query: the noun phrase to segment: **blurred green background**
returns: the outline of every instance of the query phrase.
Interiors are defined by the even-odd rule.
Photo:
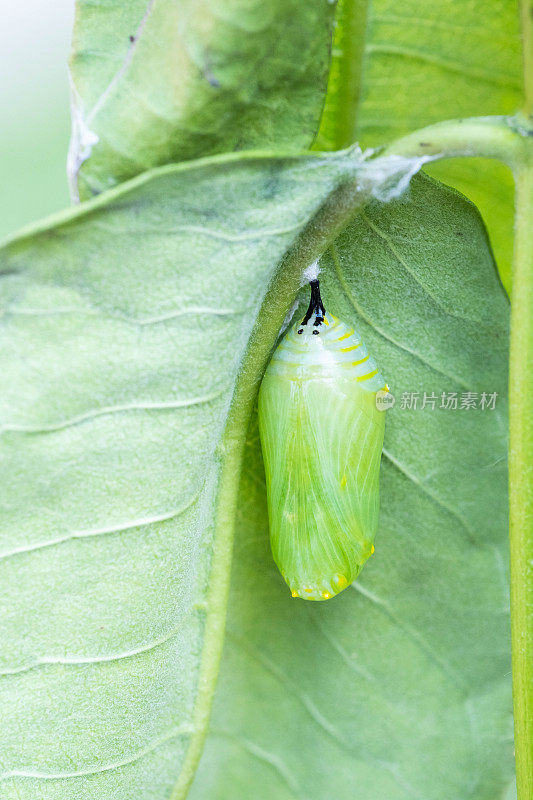
[[[0,86],[1,123],[0,128],[0,238],[4,237],[24,225],[70,204],[66,176],[66,158],[70,133],[69,90],[67,63],[74,12],[74,0],[23,0],[4,4],[2,8],[2,24],[0,30],[0,73],[3,77]]]

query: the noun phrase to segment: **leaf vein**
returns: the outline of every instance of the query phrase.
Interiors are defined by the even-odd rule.
[[[351,587],[367,598],[391,618],[420,648],[437,667],[455,684],[466,694],[468,687],[460,676],[445,659],[438,655],[420,632],[415,629],[412,625],[401,620],[387,602],[362,586],[360,580],[356,580],[351,585]]]
[[[419,353],[394,339],[382,329],[364,312],[355,299],[348,285],[341,268],[340,260],[334,243],[330,248],[332,255],[336,272],[342,287],[357,314],[378,334],[397,348],[407,353],[417,359],[427,367],[436,373],[450,380],[452,380],[467,390],[474,391],[462,379],[444,372],[424,359]]]
[[[390,251],[397,260],[404,268],[422,290],[435,304],[443,313],[450,317],[458,319],[467,323],[479,325],[479,321],[465,317],[458,313],[454,313],[445,307],[435,296],[422,282],[415,272],[411,268],[394,244],[391,238],[386,232],[382,230],[363,212],[361,216],[369,227],[383,240]]]
[[[147,517],[143,517],[123,523],[105,527],[70,532],[59,538],[24,546],[0,553],[0,561],[18,555],[33,552],[49,547],[55,546],[74,539],[79,539],[91,537],[95,537],[122,532],[142,527],[177,518],[196,502],[200,495],[198,492],[188,502],[178,509],[160,514]]]
[[[122,759],[110,763],[98,764],[82,769],[69,772],[46,772],[30,769],[13,769],[0,774],[0,780],[6,780],[16,778],[47,780],[62,780],[99,774],[132,764],[153,752],[166,743],[181,736],[190,736],[194,732],[193,725],[185,724],[172,729],[140,750]]]
[[[103,416],[133,411],[155,411],[190,407],[207,403],[221,397],[222,391],[218,392],[195,398],[170,401],[154,402],[137,402],[127,403],[115,406],[108,406],[91,410],[75,417],[46,426],[34,427],[9,424],[0,429],[0,433],[44,434],[63,430]]]
[[[447,504],[440,498],[429,490],[427,486],[420,481],[416,476],[411,473],[384,447],[382,452],[384,456],[389,462],[394,467],[413,483],[416,487],[438,506],[455,518],[466,532],[471,543],[476,544],[480,544],[472,529],[467,522],[457,510]]]
[[[58,656],[42,657],[29,664],[17,668],[0,671],[0,677],[6,677],[21,674],[43,666],[61,665],[70,666],[77,666],[107,663],[135,657],[149,652],[169,642],[181,632],[185,618],[191,615],[186,614],[180,625],[165,635],[148,643],[123,652],[97,656],[90,656],[78,657]],[[205,602],[199,602],[191,607],[191,611],[207,611]]]
[[[514,76],[508,75],[498,75],[497,73],[477,68],[473,68],[471,64],[466,64],[456,63],[422,51],[417,51],[410,48],[388,44],[372,44],[367,46],[366,52],[371,55],[376,54],[393,55],[408,59],[412,59],[436,66],[444,70],[453,72],[464,76],[465,74],[472,78],[507,88],[512,87],[518,90],[520,89],[519,83]]]
[[[126,54],[121,64],[87,116],[87,124],[91,122],[102,107],[118,82],[129,66],[132,60],[139,41],[153,8],[156,0],[149,0],[142,18]]]

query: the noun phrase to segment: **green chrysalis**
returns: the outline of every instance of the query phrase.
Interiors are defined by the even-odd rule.
[[[376,364],[356,331],[325,311],[320,296],[319,281],[311,281],[311,302],[304,320],[290,329],[277,348],[266,370],[259,393],[259,426],[265,467],[271,547],[274,559],[294,597],[316,600],[328,599],[346,588],[356,577],[372,552],[379,507],[379,470],[386,414],[376,406],[376,393],[388,388]]]

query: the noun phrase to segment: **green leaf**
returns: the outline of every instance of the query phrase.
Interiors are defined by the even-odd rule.
[[[265,800],[321,800],[329,796],[344,800],[446,800],[470,797],[485,800],[511,795],[513,777],[506,513],[506,387],[508,308],[478,211],[461,196],[424,177],[414,181],[408,195],[388,205],[374,203],[353,221],[321,263],[326,309],[357,326],[380,365],[397,399],[387,418],[381,481],[381,514],[374,555],[352,587],[324,604],[292,599],[270,556],[263,468],[255,417],[249,434],[240,495],[226,642],[209,737],[190,796],[192,800],[226,800],[255,796]],[[441,410],[441,392],[470,392],[498,392],[495,410]],[[401,409],[402,393],[420,392],[418,410]],[[436,409],[420,408],[424,391],[437,397]]]
[[[0,509],[0,617],[1,621],[0,704],[2,708],[0,792],[3,799],[124,798],[159,800],[184,797],[204,736],[222,643],[240,458],[257,383],[285,311],[283,297],[276,304],[269,324],[257,331],[250,354],[245,356],[267,287],[291,247],[297,250],[282,272],[287,308],[292,302],[306,258],[306,243],[320,235],[319,216],[301,244],[299,236],[327,198],[361,167],[355,152],[280,158],[266,155],[227,156],[156,170],[20,236],[4,247],[0,256]]]
[[[101,0],[78,0],[71,64],[73,91],[73,137],[69,159],[70,182],[78,185],[81,198],[88,197],[155,166],[218,152],[268,146],[296,150],[309,146],[317,130],[327,84],[334,5],[327,0],[271,0],[267,3],[257,0],[208,0],[199,4],[196,0],[119,0],[110,4]]]
[[[328,92],[326,115],[321,124],[321,145],[333,142],[336,147],[345,146],[344,133],[347,102],[356,120],[354,136],[364,146],[375,147],[434,122],[453,118],[514,113],[520,107],[522,91],[519,21],[516,3],[512,0],[474,0],[466,4],[460,0],[410,0],[400,3],[389,0],[377,0],[371,3],[360,0],[342,0],[343,17],[356,33],[345,44],[342,30],[336,33],[337,47],[332,69],[334,84]],[[502,279],[509,290],[513,231],[513,182],[507,169],[490,161],[463,160],[454,162],[446,161],[426,168],[430,174],[462,191],[475,201],[487,224]],[[354,95],[351,99],[345,85],[340,107],[335,101],[335,86],[343,81],[353,87]],[[358,29],[352,19],[354,12],[359,18]]]
[[[295,293],[301,269],[370,190],[394,196],[417,164],[363,161],[349,151],[329,156],[223,156],[154,171],[22,235],[5,246],[0,261],[1,342],[0,617],[3,625],[0,700],[5,715],[0,737],[2,798],[32,799],[185,798],[206,730],[222,645],[241,450],[261,371]],[[234,567],[228,643],[212,733],[193,797],[215,799],[258,794],[266,800],[297,796],[353,798],[353,784],[361,786],[361,799],[416,797],[439,800],[475,789],[483,800],[510,779],[510,762],[505,519],[505,378],[507,307],[478,214],[463,198],[424,179],[395,204],[373,207],[353,223],[325,260],[324,295],[334,312],[357,323],[395,391],[498,391],[495,412],[390,412],[383,474],[382,521],[375,559],[365,569],[362,583],[316,610],[290,599],[269,555],[260,450],[252,430],[237,514],[239,529]]]
[[[475,203],[481,213],[489,234],[491,244],[502,282],[510,296],[512,288],[512,263],[514,232],[514,201],[515,189],[511,169],[494,159],[451,159],[428,165],[425,169],[430,175],[459,190]]]

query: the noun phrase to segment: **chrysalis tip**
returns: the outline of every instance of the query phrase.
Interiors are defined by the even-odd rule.
[[[344,589],[347,585],[348,581],[344,575],[335,575],[334,580],[336,584],[339,589],[340,590]]]

